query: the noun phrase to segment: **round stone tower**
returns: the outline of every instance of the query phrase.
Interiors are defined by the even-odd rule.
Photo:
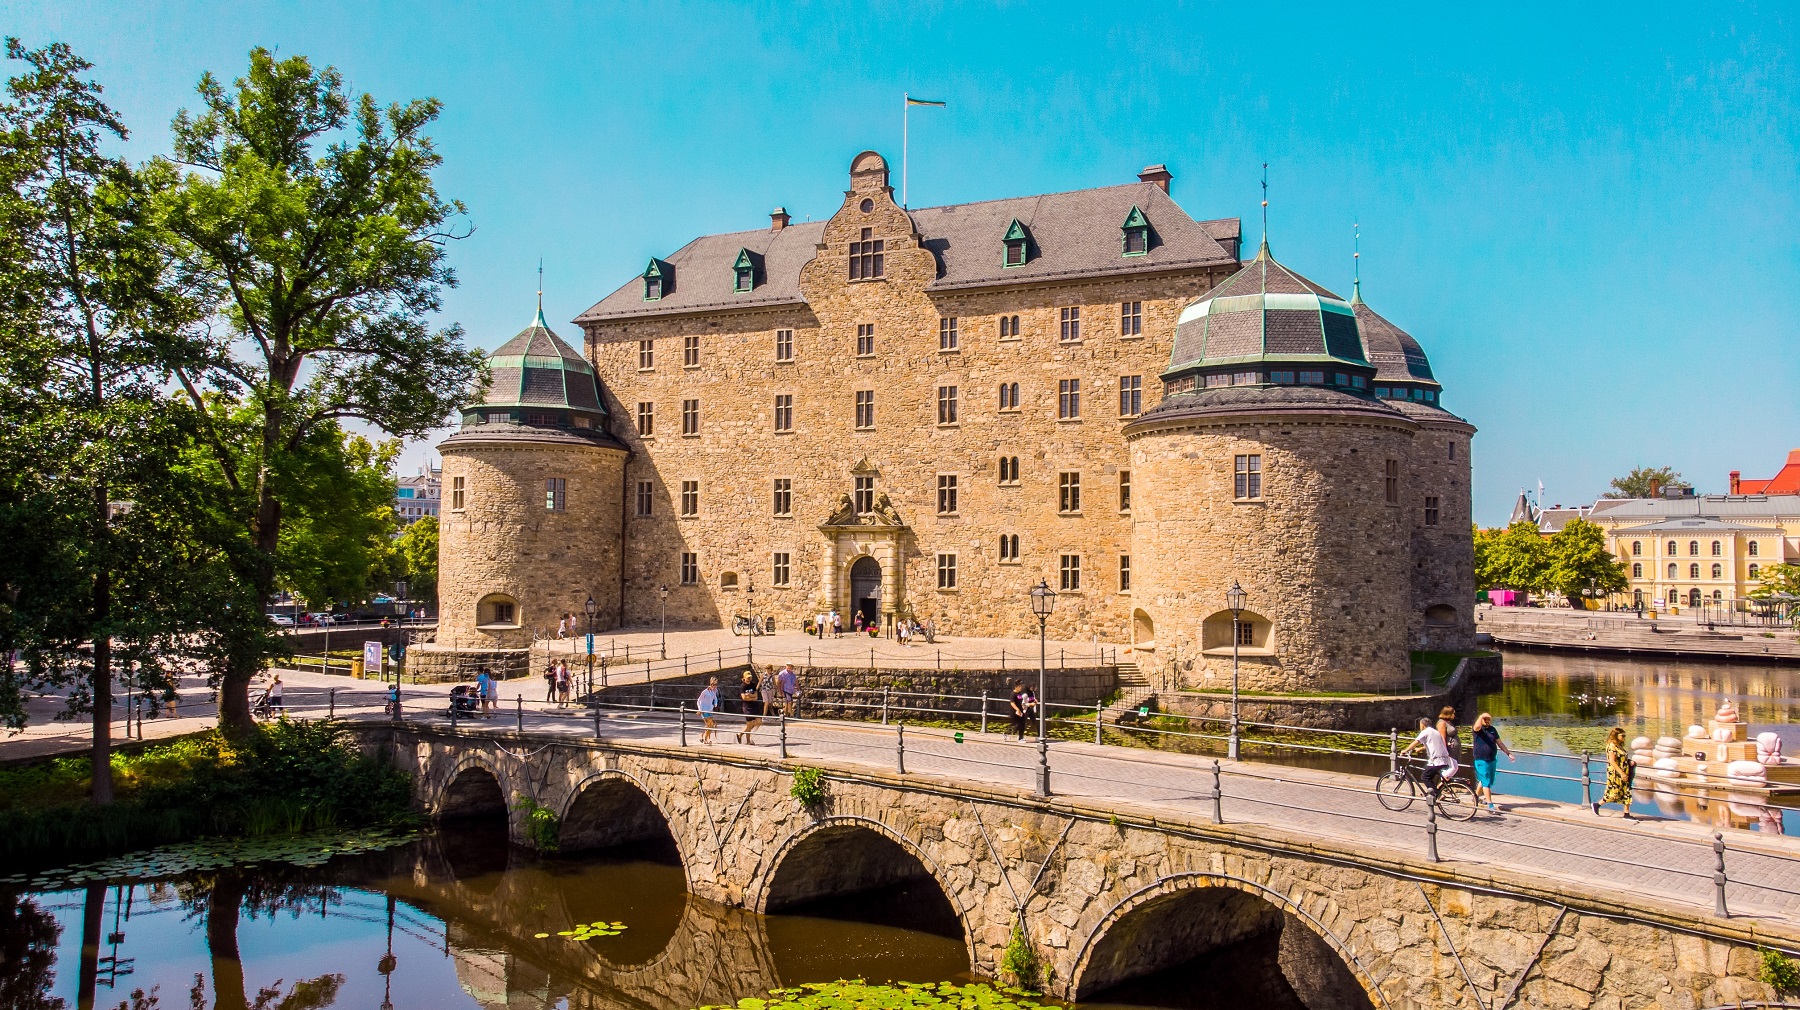
[[[1413,612],[1409,462],[1421,425],[1373,393],[1377,368],[1365,352],[1352,305],[1271,259],[1266,240],[1254,261],[1180,314],[1161,404],[1126,426],[1134,479],[1133,628],[1139,662],[1190,688],[1228,689],[1235,635],[1244,690],[1281,691],[1404,689],[1410,682]],[[1236,583],[1248,596],[1235,632],[1226,593]]]
[[[573,612],[587,626],[586,602],[594,600],[596,628],[614,627],[619,612],[624,463],[629,451],[611,435],[600,383],[592,365],[548,328],[540,308],[533,324],[493,352],[489,360],[491,378],[479,401],[463,409],[461,429],[438,446],[443,462],[437,649],[467,654],[518,650],[511,665],[520,663],[534,636],[551,637],[562,615]]]

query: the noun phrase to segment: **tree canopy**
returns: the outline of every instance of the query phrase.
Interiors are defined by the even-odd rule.
[[[1610,499],[1639,498],[1652,497],[1652,483],[1659,489],[1675,489],[1692,490],[1692,484],[1684,480],[1681,475],[1669,466],[1657,467],[1636,467],[1627,474],[1610,480],[1610,489],[1601,496]]]
[[[1546,561],[1541,586],[1544,590],[1565,595],[1573,606],[1579,606],[1582,595],[1588,591],[1603,595],[1624,590],[1628,584],[1625,566],[1605,549],[1605,531],[1597,524],[1575,517],[1545,541]]]

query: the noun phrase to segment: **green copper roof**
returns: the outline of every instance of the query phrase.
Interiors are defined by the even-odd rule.
[[[1256,258],[1202,299],[1184,308],[1179,317],[1167,375],[1256,362],[1368,367],[1353,307],[1330,291],[1287,269],[1272,258],[1265,240]]]

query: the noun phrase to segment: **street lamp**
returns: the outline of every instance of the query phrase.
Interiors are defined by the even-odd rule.
[[[584,609],[587,615],[588,623],[586,648],[587,656],[587,691],[592,691],[594,653],[593,638],[595,631],[597,604],[590,592],[584,604]]]
[[[661,612],[661,658],[667,660],[666,641],[666,602],[670,592],[666,585],[661,585],[658,590]]]
[[[1049,588],[1047,580],[1041,579],[1039,585],[1030,590],[1031,607],[1040,624],[1040,665],[1039,688],[1037,702],[1039,710],[1038,744],[1040,755],[1037,795],[1045,797],[1050,795],[1047,755],[1046,720],[1046,670],[1047,666],[1046,629],[1047,619],[1053,611],[1057,593]]]
[[[1241,612],[1246,605],[1247,594],[1235,579],[1232,586],[1226,593],[1226,602],[1233,615],[1232,648],[1233,667],[1232,676],[1231,722],[1228,751],[1228,758],[1235,761],[1239,758],[1239,644],[1241,637],[1240,626]]]
[[[749,612],[749,634],[747,640],[747,663],[752,674],[755,675],[753,652],[757,628],[754,607],[754,583],[753,577],[746,580],[746,599]]]

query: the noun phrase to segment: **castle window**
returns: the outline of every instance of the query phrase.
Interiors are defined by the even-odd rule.
[[[1003,485],[1017,484],[1020,479],[1019,457],[1015,456],[1000,456],[999,461],[999,483]]]
[[[698,515],[699,499],[699,482],[695,480],[687,480],[682,482],[681,489],[681,515],[685,517],[694,517]]]
[[[1344,386],[1349,384],[1349,375],[1346,373],[1339,372],[1334,374],[1335,385],[1340,386]]]
[[[1131,509],[1131,494],[1132,490],[1131,471],[1127,470],[1120,470],[1118,476],[1118,511],[1128,513]]]
[[[1667,578],[1671,580],[1678,578],[1678,565],[1674,563],[1670,563],[1667,567]]]
[[[1076,306],[1062,307],[1059,311],[1059,341],[1063,343],[1079,342],[1081,338],[1080,317],[1080,307]]]
[[[680,562],[680,585],[699,585],[699,569],[697,552],[682,552]]]
[[[772,558],[771,584],[776,587],[786,587],[790,585],[791,566],[790,561],[790,554],[786,552],[774,552]]]
[[[1426,390],[1425,393],[1424,398],[1426,402],[1435,403],[1437,398],[1437,392],[1430,390]]]
[[[485,423],[493,424],[506,423],[511,420],[511,414],[504,412],[487,413],[484,418]]]
[[[1059,572],[1060,576],[1060,590],[1064,592],[1072,592],[1079,591],[1081,587],[1081,560],[1079,554],[1065,554],[1060,556]]]
[[[1019,535],[1015,534],[1002,534],[999,538],[999,560],[1003,563],[1017,563],[1020,559]]]
[[[558,426],[558,418],[554,414],[539,412],[526,413],[525,423],[533,426],[544,427]]]
[[[999,387],[999,411],[1017,411],[1020,407],[1020,384],[1016,382],[1001,383]]]
[[[1689,578],[1694,579],[1700,579],[1700,564],[1692,564],[1688,567],[1690,568]]]
[[[774,412],[774,430],[779,433],[793,431],[793,394],[780,394],[775,397]]]
[[[1376,386],[1374,390],[1374,395],[1378,397],[1385,398],[1389,397],[1389,388],[1384,386]]]
[[[1269,373],[1269,382],[1276,384],[1293,384],[1295,381],[1295,373],[1292,371],[1273,371]]]
[[[1722,565],[1714,563],[1711,567],[1711,576],[1714,580],[1723,578],[1723,569]]]
[[[1142,375],[1121,376],[1119,380],[1119,413],[1121,417],[1131,417],[1139,415],[1142,411]]]
[[[1633,557],[1642,556],[1642,541],[1633,541],[1631,547],[1631,553]]]
[[[641,339],[638,343],[638,371],[648,371],[654,369],[654,339]]]
[[[958,319],[954,317],[945,317],[940,319],[939,338],[940,342],[939,351],[944,352],[953,352],[959,350],[959,336]]]
[[[1435,496],[1427,496],[1425,500],[1424,515],[1424,525],[1430,527],[1438,526],[1439,516],[1439,498]]]
[[[1020,339],[1020,319],[1018,315],[999,316],[999,340]]]
[[[1700,552],[1699,541],[1689,541],[1689,556],[1699,556]]]
[[[1452,461],[1456,460],[1456,444],[1453,440],[1448,443],[1448,459]]]
[[[955,514],[958,510],[958,500],[959,480],[956,475],[940,474],[937,478],[937,512],[941,515]]]
[[[466,487],[465,482],[466,478],[462,476],[457,476],[452,478],[451,508],[455,510],[461,510],[465,508],[465,493]]]
[[[741,249],[733,264],[734,278],[734,290],[738,292],[748,292],[754,289],[755,283],[755,261],[748,249]]]
[[[683,362],[685,368],[697,368],[700,364],[700,336],[696,334],[688,334],[683,337]]]
[[[1632,578],[1637,579],[1642,578],[1643,571],[1643,567],[1641,563],[1634,563],[1632,566]]]
[[[937,588],[941,591],[955,590],[957,586],[957,555],[953,553],[941,553],[936,556],[937,566]]]
[[[857,514],[862,515],[873,514],[875,497],[874,476],[859,475],[854,478],[854,507]]]
[[[856,356],[861,357],[872,357],[875,352],[875,326],[872,322],[865,324],[856,324]]]
[[[1366,387],[1366,380],[1364,376],[1358,375],[1352,375],[1351,380],[1351,384],[1353,388],[1362,389]]]
[[[548,478],[546,481],[545,506],[548,511],[561,512],[566,511],[566,478]]]
[[[792,362],[794,358],[794,350],[793,331],[789,329],[776,330],[775,339],[775,357],[777,362]]]
[[[1017,267],[1025,265],[1029,258],[1029,236],[1021,222],[1014,218],[1003,236],[1004,253],[1003,258],[1003,267]]]
[[[958,386],[939,386],[938,391],[938,425],[952,425],[957,423],[957,410]]]
[[[1127,257],[1144,255],[1148,252],[1150,237],[1148,220],[1137,206],[1132,206],[1122,225],[1122,255]]]
[[[1298,380],[1299,384],[1320,385],[1324,384],[1324,371],[1301,370],[1298,374]]]
[[[636,416],[636,427],[639,437],[651,437],[654,433],[654,402],[638,402]]]
[[[850,243],[849,280],[867,280],[878,279],[884,276],[884,240],[872,238],[872,229],[862,228],[860,234],[860,240]]]
[[[1242,454],[1234,456],[1234,497],[1239,500],[1252,500],[1261,498],[1262,484],[1262,463],[1260,454]]]
[[[482,598],[477,607],[477,624],[481,627],[494,627],[509,628],[518,626],[518,610],[516,601],[507,596],[495,594]]]
[[[1120,336],[1126,338],[1140,336],[1142,332],[1142,301],[1129,301],[1121,303],[1120,312]]]
[[[1399,484],[1399,461],[1395,459],[1387,459],[1384,465],[1384,495],[1386,503],[1392,505],[1397,505],[1400,499]]]
[[[654,486],[652,481],[637,481],[636,486],[636,492],[635,496],[636,506],[635,514],[639,517],[650,517],[653,512],[653,494]]]
[[[1748,566],[1748,577],[1752,579],[1760,579],[1760,565],[1753,563]]]
[[[1122,554],[1119,559],[1119,592],[1129,592],[1131,588],[1131,556]]]
[[[1080,418],[1080,379],[1066,379],[1059,381],[1058,420],[1075,420]]]
[[[792,478],[775,478],[773,482],[773,514],[777,516],[790,516],[792,512]]]
[[[1722,543],[1719,541],[1712,541],[1710,546],[1711,548],[1711,556],[1717,557],[1722,556]]]
[[[1748,556],[1759,556],[1759,543],[1755,541],[1750,541],[1747,546],[1747,550]]]
[[[1064,472],[1059,474],[1059,512],[1066,514],[1079,513],[1081,508],[1081,491],[1080,474],[1076,472]]]
[[[874,390],[864,390],[855,392],[855,428],[864,430],[873,429],[875,425],[874,402]]]
[[[682,409],[682,435],[687,436],[697,436],[700,432],[699,399],[684,399]]]

